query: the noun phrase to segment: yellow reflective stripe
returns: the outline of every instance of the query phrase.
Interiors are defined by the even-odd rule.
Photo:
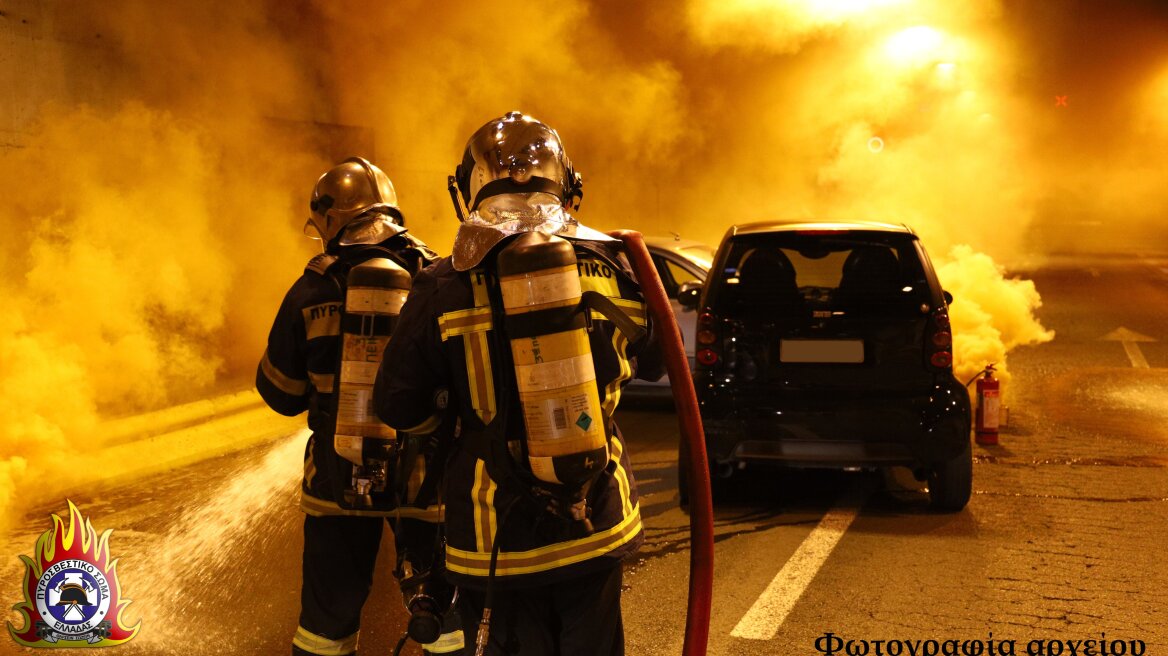
[[[646,321],[644,313],[638,315],[630,311],[625,310],[631,321],[638,326],[646,326]],[[608,318],[596,310],[594,309],[589,310],[590,318],[593,321],[608,320]]]
[[[313,386],[321,393],[332,393],[335,382],[335,374],[322,374],[309,371],[308,376]]]
[[[605,388],[605,398],[602,404],[602,408],[606,417],[612,417],[616,409],[621,395],[621,383],[630,378],[633,373],[627,355],[628,338],[618,329],[613,332],[612,342],[616,352],[619,369],[617,377],[608,383]]]
[[[642,528],[638,504],[621,522],[610,528],[581,539],[560,543],[522,552],[499,552],[496,575],[503,576],[536,573],[577,563],[609,553],[635,538]],[[491,554],[487,552],[472,552],[462,550],[446,545],[446,565],[451,572],[475,576],[488,576]]]
[[[486,471],[485,460],[476,460],[475,481],[471,491],[474,514],[476,549],[489,553],[493,547],[493,542],[496,529],[496,516],[494,502],[497,486]]]
[[[307,339],[313,339],[319,337],[340,335],[341,304],[336,301],[307,307],[302,310],[302,314],[306,329]]]
[[[312,454],[313,451],[314,437],[310,437],[306,451],[306,457],[304,463],[304,479],[307,487],[311,487],[312,483],[317,472]]]
[[[261,370],[266,378],[278,389],[289,395],[298,397],[306,394],[308,390],[308,381],[300,379],[296,379],[286,375],[282,372],[270,361],[268,352],[266,349],[260,363]]]
[[[460,629],[447,633],[442,634],[435,642],[428,644],[422,645],[423,651],[429,653],[453,653],[462,650],[465,646],[464,632]]]
[[[621,456],[623,452],[623,444],[614,433],[610,442],[611,459],[615,464],[614,478],[616,479],[625,514],[632,513],[630,486],[628,476],[621,462]]]
[[[435,523],[443,521],[444,511],[444,506],[438,505],[432,505],[425,508],[418,508],[406,506],[390,510],[357,510],[342,508],[335,502],[318,498],[302,492],[300,500],[300,509],[307,514],[315,517],[330,516],[385,517],[397,517],[415,519]]]
[[[438,428],[441,422],[441,416],[438,414],[434,414],[415,426],[403,429],[402,432],[412,433],[422,435],[431,433]]]
[[[477,307],[490,306],[489,296],[486,284],[486,275],[482,269],[476,269],[471,271],[469,275],[473,292],[474,302]]]
[[[322,656],[342,656],[356,652],[358,644],[358,638],[359,632],[338,640],[333,640],[310,632],[302,627],[298,627],[293,639],[293,645],[308,652]]]
[[[610,298],[618,298],[621,296],[616,275],[611,273],[611,269],[605,265],[601,265],[610,271],[610,277],[605,277],[602,275],[591,275],[590,264],[595,264],[596,260],[580,260],[578,263],[578,271],[582,273],[580,277],[582,291],[593,291],[598,292]]]
[[[487,331],[493,328],[491,309],[487,307],[477,307],[469,309],[445,313],[438,318],[441,340],[445,341],[451,337],[477,332]]]
[[[622,298],[612,298],[612,302],[625,312],[635,324],[642,326],[646,325],[646,307],[644,303],[639,301]]]
[[[463,338],[465,362],[472,407],[484,424],[489,424],[496,412],[493,374],[486,334],[481,332],[465,334]]]

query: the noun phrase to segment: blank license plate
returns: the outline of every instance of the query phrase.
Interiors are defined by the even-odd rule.
[[[864,348],[862,340],[781,340],[780,347],[780,361],[786,363],[862,363],[864,359]]]

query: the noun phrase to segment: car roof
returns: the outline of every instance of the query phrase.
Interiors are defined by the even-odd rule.
[[[694,240],[684,239],[674,236],[644,236],[643,240],[649,248],[667,252],[693,264],[704,271],[708,270],[714,253],[716,249],[705,243]],[[709,257],[695,257],[695,250],[699,251]]]
[[[732,235],[744,235],[779,232],[810,231],[816,230],[837,231],[872,231],[908,234],[915,236],[915,232],[906,225],[866,221],[795,221],[791,222],[774,221],[770,222],[758,222],[736,225],[731,228]]]
[[[713,250],[713,248],[707,244],[695,240],[683,239],[679,237],[671,236],[644,236],[643,239],[647,246],[660,249],[679,253],[689,248],[702,247]]]

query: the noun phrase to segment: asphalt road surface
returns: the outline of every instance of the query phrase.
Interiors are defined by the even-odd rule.
[[[1084,654],[1089,641],[1106,640],[1109,653],[1143,647],[1146,654],[1168,654],[1168,569],[1165,558],[1168,515],[1168,261],[1128,257],[1054,261],[1026,276],[1034,279],[1045,302],[1038,316],[1058,335],[1052,343],[1020,349],[1010,355],[1009,423],[996,447],[975,446],[974,497],[965,511],[955,514],[932,514],[925,491],[903,471],[846,473],[747,469],[730,499],[716,507],[715,590],[709,654],[813,654],[851,642],[855,653],[924,653],[931,639],[940,654],[946,640],[981,644],[985,654],[1004,653],[1010,640],[1016,653]],[[143,618],[140,635],[117,654],[286,654],[297,623],[302,517],[297,508],[296,486],[304,437],[298,434],[237,456],[215,459],[114,489],[70,495],[99,529],[114,528],[111,544],[132,618]],[[676,506],[676,421],[668,408],[626,404],[620,415],[638,478],[647,530],[647,545],[626,564],[624,611],[628,654],[679,655],[683,641],[688,569],[688,518]],[[391,577],[392,547],[385,538],[377,581],[363,618],[362,654],[388,654],[402,631],[404,612]],[[20,553],[28,554],[55,506],[32,509],[7,543],[0,592],[7,603],[20,601]],[[3,637],[0,653],[17,649]]]

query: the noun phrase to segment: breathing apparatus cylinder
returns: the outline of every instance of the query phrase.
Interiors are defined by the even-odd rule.
[[[341,321],[342,344],[336,396],[337,407],[334,446],[336,453],[353,464],[351,484],[345,491],[345,502],[358,507],[372,506],[372,493],[386,491],[391,473],[389,463],[395,452],[395,432],[378,419],[373,406],[373,388],[382,355],[392,333],[393,326],[411,286],[411,278],[408,272],[390,259],[374,258],[353,266],[347,277],[347,289]]]
[[[498,253],[497,268],[505,316],[506,332],[510,344],[527,437],[527,460],[533,474],[542,482],[573,487],[585,484],[607,465],[609,453],[585,319],[579,308],[582,294],[574,248],[569,241],[537,232],[528,232],[517,237]]]

